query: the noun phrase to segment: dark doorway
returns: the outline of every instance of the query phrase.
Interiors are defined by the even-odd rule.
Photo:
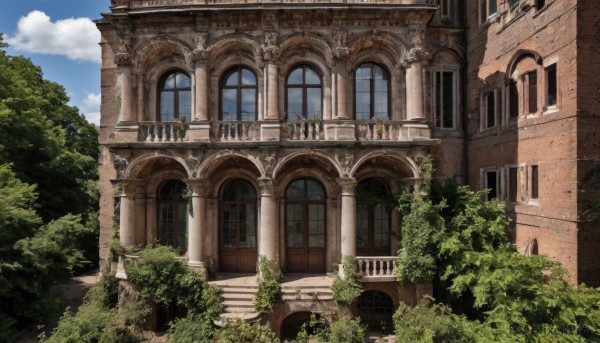
[[[362,322],[367,326],[369,330],[385,331],[393,329],[393,325],[392,316],[394,312],[394,306],[392,300],[386,293],[378,291],[366,291],[361,294],[357,300],[357,310]]]
[[[388,190],[382,182],[374,178],[370,178],[362,181],[358,184],[357,189],[356,222],[356,234],[357,256],[391,256],[391,251],[390,237],[391,235],[391,211],[385,202],[389,194]]]

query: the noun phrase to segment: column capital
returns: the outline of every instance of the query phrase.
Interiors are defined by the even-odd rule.
[[[261,195],[269,196],[267,195],[273,195],[275,192],[276,185],[273,179],[264,177],[266,178],[260,178],[258,179]]]
[[[341,188],[341,191],[342,195],[355,195],[355,192],[357,183],[355,178],[351,177],[346,177],[344,178],[338,178],[337,181]]]
[[[205,196],[208,183],[209,182],[205,179],[184,179],[183,181],[185,182],[188,187],[192,192],[192,196]]]
[[[133,195],[137,193],[144,193],[144,188],[146,184],[145,180],[141,179],[114,179],[110,182],[115,186],[120,187],[121,192],[120,192],[119,196],[124,197]]]

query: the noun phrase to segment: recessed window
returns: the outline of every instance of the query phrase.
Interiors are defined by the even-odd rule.
[[[162,184],[158,191],[158,242],[163,245],[167,245],[175,248],[181,251],[186,249],[187,244],[186,236],[187,224],[187,202],[183,196],[187,187],[182,181],[176,180],[169,180]]]
[[[225,121],[252,121],[256,120],[257,106],[257,79],[254,73],[246,67],[238,66],[228,72],[222,80],[221,85],[221,118]]]
[[[531,193],[530,198],[533,199],[538,199],[539,188],[538,179],[539,181],[538,170],[538,166],[534,164],[531,168]]]
[[[286,111],[289,119],[299,119],[303,118],[310,119],[318,119],[322,118],[322,87],[321,78],[318,72],[310,66],[304,65],[295,68],[289,73],[286,82]]]
[[[497,93],[495,89],[486,93],[485,93],[482,99],[481,124],[481,129],[483,130],[494,127],[496,126],[497,110]]]
[[[177,71],[168,74],[163,77],[159,85],[159,117],[160,121],[172,121],[178,119],[185,119],[189,120],[191,117],[191,80],[189,76],[182,72]]]
[[[535,5],[537,10],[538,10],[542,9],[545,5],[546,0],[535,0]]]
[[[435,89],[434,97],[435,99],[434,104],[435,126],[439,128],[445,128],[452,129],[455,125],[455,94],[454,90],[455,84],[455,72],[451,71],[436,71],[434,75]]]
[[[526,74],[527,86],[527,95],[528,99],[527,104],[528,113],[536,113],[538,108],[537,97],[537,71],[534,70]]]
[[[557,103],[557,68],[556,64],[552,64],[546,68],[546,98],[547,106],[555,106]]]
[[[518,178],[518,168],[514,167],[510,168],[508,168],[508,201],[512,203],[513,203],[517,202],[518,186],[519,181]]]
[[[387,72],[381,66],[371,63],[365,63],[358,67],[355,74],[355,114],[356,120],[369,120],[373,118],[389,119],[389,80]]]
[[[485,171],[484,174],[483,187],[487,189],[489,189],[489,191],[487,195],[487,199],[488,201],[494,199],[498,197],[498,174],[496,170],[492,170],[494,171]]]
[[[514,79],[510,78],[508,88],[509,98],[509,118],[517,118],[519,114],[519,103],[517,83]]]
[[[497,0],[479,0],[479,14],[480,24],[484,24],[487,20],[488,18],[497,13]]]

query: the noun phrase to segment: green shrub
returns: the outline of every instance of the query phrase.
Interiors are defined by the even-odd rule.
[[[343,266],[344,278],[340,278],[339,274],[334,281],[332,287],[334,299],[338,305],[349,306],[358,298],[362,292],[362,285],[359,283],[354,262],[355,256],[344,256],[343,261]]]
[[[212,320],[205,317],[200,317],[192,318],[188,317],[186,318],[180,318],[170,323],[170,327],[168,331],[168,343],[212,343],[215,330]]]
[[[360,322],[360,318],[351,318],[348,316],[343,316],[336,321],[332,323],[330,330],[330,337],[328,342],[333,343],[360,343],[364,342],[366,334],[366,329],[364,325]]]
[[[258,289],[254,301],[255,308],[257,312],[263,314],[271,312],[275,301],[281,300],[281,288],[279,284],[279,279],[281,276],[278,259],[268,259],[262,254],[259,259],[259,267],[260,275],[258,281]]]
[[[324,343],[329,342],[330,338],[331,332],[328,322],[321,316],[313,313],[310,318],[310,321],[303,323],[301,329],[296,337],[296,341],[300,343],[315,342],[322,342]]]
[[[267,326],[256,323],[252,324],[247,323],[238,318],[225,321],[223,328],[217,333],[216,342],[223,343],[271,343],[278,342],[276,334]]]

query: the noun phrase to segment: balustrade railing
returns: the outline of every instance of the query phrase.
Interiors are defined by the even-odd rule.
[[[289,136],[290,140],[298,141],[298,140],[302,141],[306,140],[317,141],[324,140],[324,126],[323,121],[319,120],[303,119],[299,120],[292,120],[287,122],[286,125],[289,130]]]
[[[403,126],[403,122],[399,121],[383,120],[370,120],[366,121],[356,121],[356,136],[358,141],[398,141],[407,139],[408,137],[407,129]]]
[[[173,142],[185,140],[187,129],[185,124],[175,121],[170,122],[140,122],[138,132],[138,140],[148,142]]]
[[[397,257],[395,256],[387,256],[383,257],[356,257],[355,262],[359,279],[372,280],[383,279],[390,280],[394,279]]]
[[[215,139],[217,141],[226,142],[259,140],[260,135],[259,130],[260,122],[248,121],[220,121],[214,123]]]

